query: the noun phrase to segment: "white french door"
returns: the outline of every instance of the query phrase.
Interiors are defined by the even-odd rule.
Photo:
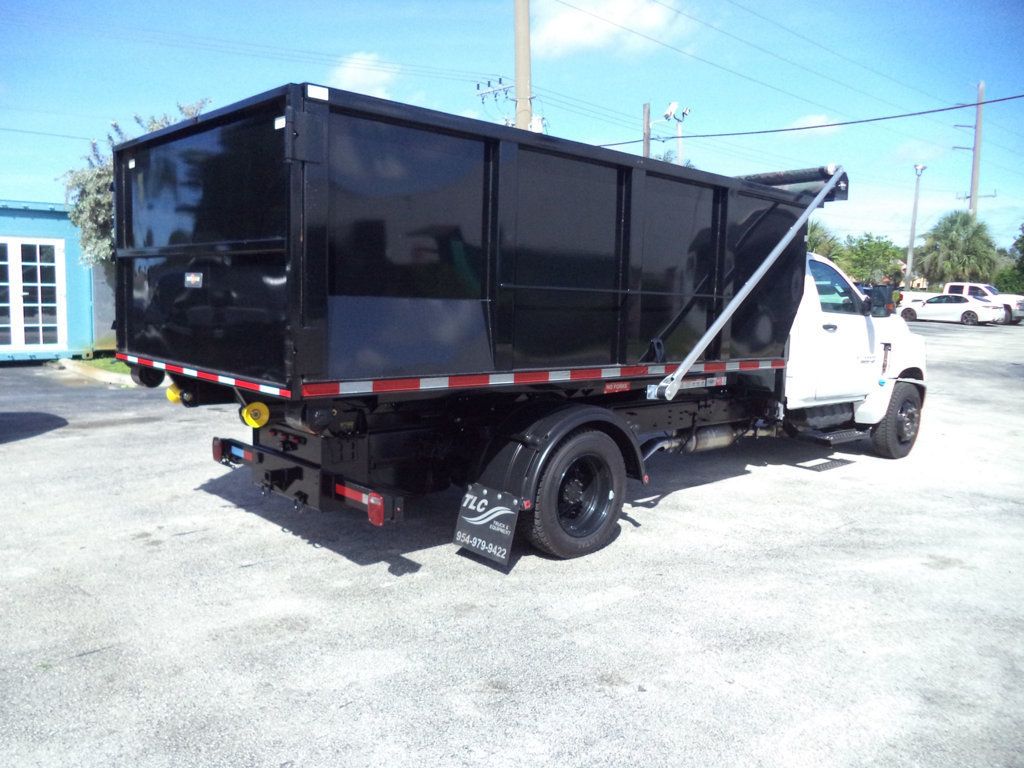
[[[66,307],[67,295],[63,239],[19,238],[0,236],[0,350],[7,352],[43,352],[67,347]]]

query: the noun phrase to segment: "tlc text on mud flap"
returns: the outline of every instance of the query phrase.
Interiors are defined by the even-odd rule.
[[[503,565],[508,565],[521,500],[507,493],[498,492],[478,484],[471,484],[463,498],[453,542],[459,546]]]

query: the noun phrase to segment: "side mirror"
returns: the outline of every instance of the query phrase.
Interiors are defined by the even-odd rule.
[[[866,316],[873,315],[873,302],[871,297],[865,297],[862,302],[861,307],[861,314]]]

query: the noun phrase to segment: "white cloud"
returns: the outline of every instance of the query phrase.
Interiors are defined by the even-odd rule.
[[[627,30],[632,30],[668,43],[686,28],[684,19],[665,6],[641,0],[576,0],[572,3],[580,10],[546,0],[534,4],[531,34],[531,47],[534,55],[540,57],[559,57],[582,51],[613,48],[631,50],[651,46],[652,42]]]
[[[335,87],[381,98],[391,98],[390,88],[397,78],[401,67],[383,61],[378,54],[367,52],[358,52],[346,57],[333,69],[328,78],[328,85]]]
[[[828,125],[836,121],[825,114],[809,114],[801,117],[794,121],[787,127],[792,128],[804,128]],[[827,135],[836,133],[841,129],[837,125],[825,128],[819,128],[813,131],[814,135]]]

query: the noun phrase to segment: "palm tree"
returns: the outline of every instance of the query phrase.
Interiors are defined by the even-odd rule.
[[[944,215],[934,227],[926,233],[924,245],[919,252],[922,256],[920,263],[922,272],[931,282],[944,282],[955,280],[989,280],[997,267],[997,253],[995,244],[986,224],[976,219],[968,211],[955,211]]]
[[[815,219],[808,223],[807,238],[807,250],[833,260],[836,254],[841,248],[838,238],[826,227]]]

